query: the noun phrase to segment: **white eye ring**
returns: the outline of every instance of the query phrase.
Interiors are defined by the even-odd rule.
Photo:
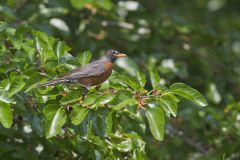
[[[117,54],[119,52],[116,51],[112,51],[113,54]]]

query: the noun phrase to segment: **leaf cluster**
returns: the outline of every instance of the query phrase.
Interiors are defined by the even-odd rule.
[[[62,156],[68,155],[70,151],[78,155],[86,156],[91,159],[104,159],[104,157],[115,158],[130,157],[134,159],[140,159],[145,157],[145,146],[144,137],[146,130],[150,132],[156,140],[164,140],[165,118],[176,117],[177,113],[178,103],[184,98],[189,100],[199,106],[206,106],[207,103],[203,97],[198,91],[183,83],[174,83],[168,88],[162,85],[158,72],[154,67],[149,69],[149,76],[137,70],[135,76],[113,71],[111,78],[99,87],[94,87],[87,91],[78,84],[63,84],[45,88],[34,88],[37,84],[56,77],[60,76],[77,67],[88,63],[92,57],[92,53],[88,51],[73,56],[69,53],[70,49],[64,42],[49,36],[42,32],[36,31],[27,26],[22,26],[16,29],[8,26],[5,22],[0,22],[0,28],[1,33],[0,38],[0,75],[1,79],[0,88],[0,122],[4,128],[12,128],[8,132],[18,133],[21,128],[24,130],[25,138],[23,142],[30,140],[32,138],[27,136],[29,132],[33,132],[30,136],[38,137],[35,139],[43,139],[44,147],[59,146],[59,139],[68,145],[69,149],[59,154]],[[7,158],[11,156],[4,154],[14,150],[14,146],[9,146],[9,148],[0,153]],[[9,138],[11,143],[15,143],[16,139],[12,139],[12,135],[3,135]],[[145,88],[149,77],[151,84],[151,89]],[[34,153],[29,155],[34,157]]]

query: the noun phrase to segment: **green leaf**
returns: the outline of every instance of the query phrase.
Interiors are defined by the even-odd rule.
[[[132,88],[132,89],[137,90],[141,89],[141,87],[139,83],[136,78],[130,76],[122,75],[118,78],[120,78],[120,80]]]
[[[143,123],[143,119],[140,113],[140,110],[137,109],[136,111],[130,110],[130,106],[127,110],[124,110],[124,114],[128,117],[129,117],[135,121],[140,124],[141,123]]]
[[[34,37],[35,39],[34,38],[35,46],[36,49],[42,58],[43,55],[43,48],[40,41],[38,37]]]
[[[117,72],[114,70],[113,69],[111,76],[109,78],[109,86],[114,89],[119,90],[123,89],[129,86],[125,83],[126,82],[121,81],[121,75]]]
[[[42,136],[43,132],[42,121],[38,116],[34,116],[30,121],[32,127],[39,136]]]
[[[90,92],[92,93],[88,93],[86,97],[85,95],[85,98],[81,104],[81,105],[86,106],[93,104],[94,102],[98,97],[97,93],[95,92]]]
[[[5,17],[2,19],[7,19],[5,18],[10,19],[7,21],[11,20],[15,20],[16,18],[15,13],[12,8],[13,7],[9,8],[11,6],[7,7],[8,5],[1,4],[0,10],[1,16],[1,17]]]
[[[114,95],[110,93],[105,93],[107,94],[104,94],[97,98],[91,108],[94,108],[98,106],[101,106],[109,102],[113,99],[115,95]]]
[[[161,141],[162,140],[164,139],[164,131],[165,119],[163,110],[159,107],[154,106],[156,107],[150,108],[150,107],[146,109],[146,113],[147,119],[149,123],[150,130],[154,138]]]
[[[64,105],[71,103],[76,102],[82,99],[82,92],[80,91],[73,91],[69,93],[60,100],[60,102],[63,106]]]
[[[144,123],[140,123],[136,121],[130,117],[126,117],[128,122],[131,126],[134,132],[138,133],[138,135],[143,137],[145,134],[146,128],[146,124]]]
[[[7,27],[7,23],[5,22],[0,21],[0,33],[5,31]]]
[[[106,118],[106,133],[109,135],[110,134],[112,130],[113,124],[112,112],[109,112]]]
[[[86,125],[87,125],[85,129],[86,131],[86,137],[90,137],[92,133],[93,121],[91,118],[92,116],[91,115],[87,117],[88,119],[86,120],[88,120]]]
[[[141,110],[140,110],[136,108],[135,107],[135,112],[133,108],[134,107],[127,107],[129,108],[123,111],[125,112],[123,112],[127,119],[127,120],[134,130],[136,132],[141,136],[144,136],[145,134],[146,129],[146,125],[141,114]]]
[[[176,117],[177,111],[177,103],[173,100],[175,99],[172,99],[170,95],[165,95],[161,97],[159,101],[160,101],[160,105],[163,106],[167,107],[171,114],[175,117]]]
[[[8,96],[8,92],[5,90],[0,89],[0,101],[2,101],[6,103],[9,103],[16,104],[16,103],[13,99]]]
[[[96,1],[95,4],[97,2],[97,5],[102,8],[106,10],[110,10],[112,8],[112,4],[111,0],[100,0],[102,1]]]
[[[135,149],[133,153],[132,159],[135,160],[144,160],[149,159],[145,153],[144,155],[144,151],[140,149]]]
[[[89,111],[89,109],[85,108],[81,107],[83,106],[77,105],[72,106],[73,110],[71,112],[71,116],[70,114],[72,124],[77,125],[81,124],[83,120],[84,120],[87,115]]]
[[[50,59],[54,57],[55,57],[53,49],[53,45],[55,41],[55,39],[46,35],[45,33],[37,31],[33,31],[34,41],[35,47],[37,51],[40,55],[40,57],[42,61],[47,61],[45,60]]]
[[[44,107],[43,112],[47,119],[49,120],[53,119],[54,116],[57,111],[60,107],[59,105],[55,104],[48,104],[48,105]]]
[[[0,102],[0,121],[2,125],[6,128],[10,128],[12,124],[12,114],[11,110],[10,105],[1,101]]]
[[[94,157],[92,157],[92,159],[103,160],[104,158],[103,152],[102,154],[100,151],[95,149],[94,152]],[[106,151],[105,152],[108,150],[106,148]],[[100,148],[100,147],[99,146],[99,148]],[[104,153],[104,154],[105,154],[106,153]],[[93,156],[93,155],[92,154],[92,156]]]
[[[11,97],[15,94],[22,90],[25,85],[25,83],[21,77],[13,77],[15,78],[11,79],[11,84],[8,92],[8,96]]]
[[[132,147],[131,139],[127,138],[129,139],[126,139],[122,141],[121,142],[116,144],[116,148],[121,152],[130,152],[128,151],[132,150],[133,146]]]
[[[173,91],[173,93],[183,97],[190,100],[196,104],[200,106],[206,106],[207,104],[206,100],[205,99],[201,94],[201,93],[187,85],[182,83],[174,83],[174,84],[169,87],[171,88],[169,88],[172,93]]]
[[[56,40],[53,45],[53,49],[55,54],[58,58],[58,61],[67,51],[71,50],[70,49],[66,44],[65,42]]]
[[[110,103],[110,106],[115,110],[119,110],[123,108],[124,107],[133,105],[137,103],[137,102],[133,97],[132,93],[130,91],[126,90],[119,90],[117,94],[114,98]]]
[[[137,70],[137,75],[136,73],[137,79],[142,87],[144,87],[146,83],[146,78],[144,74],[138,71]]]
[[[79,56],[77,56],[81,65],[85,65],[85,64],[89,63],[90,59],[91,61],[92,53],[88,51],[84,51],[83,53],[79,54],[77,55]]]
[[[5,80],[1,80],[0,84],[0,88],[6,90],[6,91],[9,90],[10,86],[10,80],[8,79],[3,79]]]
[[[126,100],[131,99],[132,99],[132,95],[133,96],[131,92],[127,90],[119,90],[114,98],[110,103],[111,106],[115,106],[121,103]]]
[[[173,94],[167,94],[167,96],[173,100],[173,101],[177,103],[181,101]],[[166,96],[166,95],[165,94],[165,96]]]
[[[93,117],[94,121],[93,125],[94,129],[94,130],[98,136],[100,136],[102,138],[107,136],[107,122],[108,110],[105,108],[104,108],[97,110],[94,114],[95,116]]]
[[[74,7],[76,9],[82,9],[86,3],[89,3],[93,1],[94,0],[86,0],[82,1],[76,0],[70,0],[72,7]]]
[[[116,60],[116,64],[119,65],[117,66],[125,70],[129,75],[134,76],[136,75],[136,71],[140,69],[139,68],[135,61],[131,58],[127,57],[123,58],[124,59],[120,58],[117,62]]]
[[[28,60],[32,63],[34,63],[35,59],[35,55],[36,53],[35,48],[31,46],[28,45],[30,44],[23,43],[22,46],[23,50],[27,53],[28,57]]]
[[[106,147],[108,147],[106,143],[99,137],[95,136],[92,135],[90,138],[90,142],[91,142],[96,145],[94,146],[99,150],[106,154],[108,148]]]
[[[137,102],[135,99],[131,98],[132,99],[127,99],[118,104],[113,106],[112,108],[115,110],[119,110],[126,106],[130,106],[136,104]]]
[[[153,89],[157,89],[157,88],[159,85],[160,81],[160,77],[157,70],[155,69],[150,69],[149,72],[150,79]]]
[[[56,136],[60,131],[62,127],[66,122],[67,118],[67,116],[65,112],[65,109],[62,107],[58,109],[53,116],[51,120],[46,121],[46,137],[49,138]]]
[[[74,7],[76,9],[80,9],[84,8],[85,4],[90,3],[95,6],[98,7],[99,7],[106,10],[110,10],[112,6],[112,4],[110,0],[102,0],[98,1],[90,0],[81,0],[83,1],[75,0],[70,0],[72,7]]]

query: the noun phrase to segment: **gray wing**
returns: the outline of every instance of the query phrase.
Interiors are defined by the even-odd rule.
[[[102,74],[103,72],[104,74],[105,69],[104,64],[100,61],[97,61],[90,63],[80,68],[77,68],[71,71],[66,75],[60,78],[71,79],[76,79],[86,77],[97,76]]]

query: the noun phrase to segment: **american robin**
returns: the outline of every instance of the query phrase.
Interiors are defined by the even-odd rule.
[[[77,82],[81,84],[83,86],[87,88],[98,85],[105,81],[111,74],[112,72],[112,68],[113,64],[118,57],[125,57],[126,55],[115,50],[108,50],[106,54],[100,59],[96,61],[94,61],[79,68],[77,68],[71,71],[65,75],[63,76],[47,82],[43,83],[37,85],[36,88],[45,86],[49,86],[54,85],[60,83],[73,82]]]

